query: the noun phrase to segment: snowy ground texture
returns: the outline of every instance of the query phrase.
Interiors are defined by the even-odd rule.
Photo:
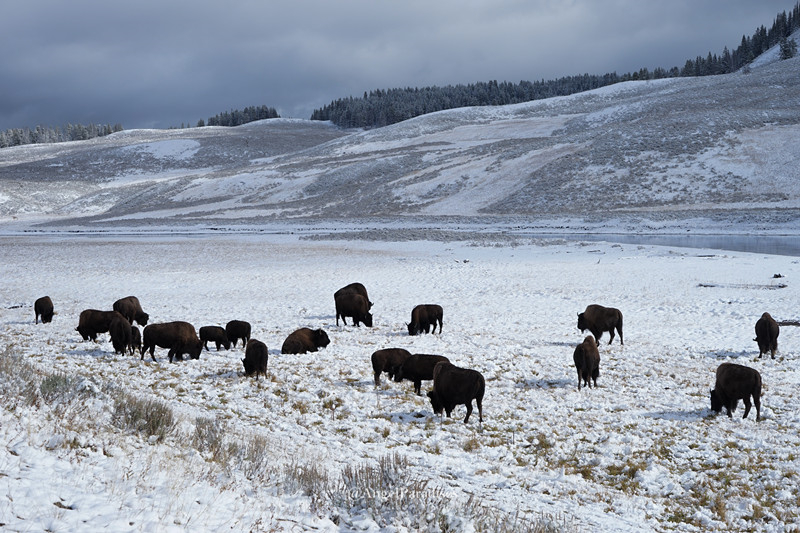
[[[758,359],[753,327],[764,310],[779,320],[797,320],[799,261],[793,257],[601,243],[521,243],[494,247],[486,243],[305,241],[279,236],[124,238],[4,237],[0,296],[0,324],[5,352],[0,360],[21,356],[39,379],[54,374],[77,382],[78,400],[16,389],[1,372],[4,410],[0,411],[0,528],[10,531],[378,531],[499,531],[546,525],[567,531],[791,531],[800,527],[800,418],[797,407],[799,327],[783,326],[777,359]],[[244,377],[240,349],[204,352],[199,360],[168,363],[166,350],[156,350],[157,362],[114,354],[105,334],[95,343],[82,341],[74,329],[83,308],[109,309],[115,299],[135,293],[153,321],[188,320],[197,327],[243,318],[253,324],[253,336],[269,345],[269,380]],[[465,426],[463,406],[441,424],[424,396],[416,396],[409,382],[373,384],[369,355],[386,346],[448,356],[455,364],[480,370],[486,378],[483,425],[475,417]],[[603,337],[598,388],[577,390],[571,352],[584,336],[576,327],[576,314],[592,302],[617,307],[624,313],[625,346]],[[741,404],[732,419],[710,412],[708,397],[717,365],[727,360],[757,368],[764,380],[762,422],[743,418]],[[175,411],[178,427],[159,440],[113,423],[120,390],[139,398],[161,400]],[[375,327],[336,326],[332,292],[353,280],[365,283],[374,303]],[[289,333],[302,326],[325,329],[333,342],[317,354],[280,355],[280,345]],[[439,302],[444,308],[444,333],[409,337],[405,327],[413,305]],[[204,429],[239,445],[252,443],[250,453],[225,462],[225,448],[197,435]],[[57,314],[51,324],[34,324],[33,301],[46,293],[54,299]],[[367,485],[374,497],[352,496]]]
[[[749,232],[796,232],[800,211],[800,137],[800,61],[800,57],[726,75],[622,83],[589,92],[509,106],[463,108],[430,114],[384,128],[365,131],[341,130],[328,123],[281,119],[256,122],[236,128],[210,127],[163,131],[133,130],[85,142],[16,147],[0,151],[0,220],[8,227],[87,230],[114,227],[238,227],[287,220],[304,221],[403,218],[416,222],[437,217],[484,217],[546,228],[594,230],[623,225],[630,231],[672,232],[676,225],[693,228],[698,218],[704,226]]]

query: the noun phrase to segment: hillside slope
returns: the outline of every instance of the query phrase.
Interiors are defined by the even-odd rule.
[[[543,221],[561,219],[596,221],[618,216],[634,222],[644,216],[653,219],[756,216],[766,224],[794,221],[800,208],[800,152],[792,147],[800,145],[800,58],[755,67],[747,74],[624,83],[585,93],[510,106],[465,108],[427,115],[388,127],[369,131],[342,131],[327,123],[296,120],[270,120],[240,127],[155,131],[129,131],[93,141],[0,149],[0,215],[6,224],[14,219],[54,226],[128,226],[166,224],[181,226],[250,225],[270,221],[415,217],[500,217],[505,220]]]

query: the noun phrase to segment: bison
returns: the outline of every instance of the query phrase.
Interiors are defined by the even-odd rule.
[[[756,421],[760,421],[760,400],[762,388],[762,380],[759,372],[754,369],[742,365],[731,363],[723,363],[717,368],[715,387],[710,393],[711,409],[718,413],[725,407],[728,417],[732,417],[732,412],[736,409],[739,399],[742,399],[745,405],[744,418],[748,417],[751,407],[750,397],[752,396],[757,413]]]
[[[149,315],[143,311],[137,296],[127,296],[116,301],[113,305],[113,310],[120,312],[128,320],[131,326],[135,320],[140,326],[146,326],[149,319]]]
[[[361,321],[368,327],[372,327],[373,323],[373,319],[372,315],[369,311],[369,301],[363,296],[352,292],[341,294],[335,299],[336,315],[336,324],[339,325],[339,321],[340,315],[345,326],[346,324],[346,317],[352,317],[354,326],[359,326]]]
[[[209,351],[208,346],[209,341],[214,342],[216,346],[216,351],[220,351],[220,347],[224,347],[228,351],[231,344],[226,333],[225,329],[219,326],[204,326],[199,328],[199,337],[206,351]]]
[[[268,362],[268,349],[265,343],[255,339],[249,339],[245,348],[245,356],[242,360],[246,377],[255,374],[258,381],[258,374],[262,374],[266,377],[267,368]]]
[[[134,355],[136,351],[140,351],[142,343],[141,334],[137,326],[131,325],[131,341],[129,346],[130,350],[130,355]]]
[[[421,395],[421,380],[433,380],[433,370],[436,364],[440,362],[449,362],[448,358],[440,355],[420,354],[413,354],[407,358],[394,368],[394,381],[399,383],[404,379],[414,382],[414,389],[417,395]]]
[[[131,347],[132,341],[132,329],[131,325],[125,317],[118,313],[111,321],[109,325],[109,336],[115,352],[124,355],[128,352]]]
[[[619,333],[620,344],[624,344],[623,339],[623,317],[621,312],[615,308],[607,308],[597,304],[593,304],[586,307],[584,312],[578,314],[578,320],[577,327],[582,332],[589,330],[595,338],[598,346],[603,332],[608,331],[610,335],[609,345],[613,341],[615,334],[614,329]]]
[[[753,340],[758,343],[759,351],[759,358],[768,351],[771,352],[771,358],[774,359],[778,346],[777,341],[779,334],[779,324],[773,319],[769,313],[765,312],[756,322],[755,327],[756,338]]]
[[[595,338],[590,335],[585,337],[584,341],[575,348],[573,356],[574,363],[578,374],[578,389],[580,392],[581,386],[581,381],[586,386],[592,387],[590,380],[594,382],[596,388],[596,380],[599,375],[599,367],[600,357]]]
[[[482,422],[482,401],[485,390],[485,380],[481,373],[475,370],[458,367],[448,362],[440,362],[435,365],[433,372],[433,389],[428,393],[434,413],[441,416],[443,408],[448,418],[456,405],[466,405],[467,412],[464,422],[466,424],[472,412],[472,400],[475,398],[479,414],[479,421]]]
[[[81,335],[84,340],[91,340],[95,341],[97,338],[97,334],[108,332],[111,321],[116,317],[122,315],[116,311],[103,311],[92,309],[88,309],[81,312],[79,318],[79,324],[76,329]]]
[[[407,326],[409,335],[417,335],[423,332],[428,333],[431,325],[434,326],[431,333],[435,333],[438,321],[440,335],[442,330],[443,309],[440,305],[432,304],[417,305],[412,311],[411,321]]]
[[[372,366],[374,373],[374,382],[376,387],[380,386],[380,376],[382,372],[386,372],[391,380],[394,376],[395,369],[401,365],[407,358],[411,356],[410,352],[401,348],[389,348],[375,351],[371,357]]]
[[[322,329],[313,330],[309,328],[305,327],[297,330],[290,334],[283,343],[281,351],[282,354],[301,354],[309,352],[316,352],[320,348],[326,347],[330,344],[330,340],[326,332]]]
[[[241,339],[243,347],[244,348],[250,339],[251,333],[251,326],[249,322],[238,320],[232,320],[226,324],[225,330],[228,340],[232,343],[233,347],[236,347],[238,340]]]
[[[152,360],[156,361],[154,354],[155,347],[167,348],[170,363],[175,358],[179,361],[183,359],[183,354],[187,354],[193,359],[199,359],[203,347],[202,343],[198,337],[194,326],[187,322],[179,321],[165,323],[151,324],[144,328],[141,351],[141,359],[143,360],[145,352],[149,349]]]
[[[370,300],[366,289],[364,285],[360,283],[356,282],[341,288],[334,293],[334,299],[338,298],[342,294],[352,293],[360,295],[364,297],[367,302],[368,308],[370,310],[373,304]]]
[[[38,324],[40,315],[42,323],[50,323],[54,313],[54,308],[52,300],[49,296],[44,296],[37,299],[34,304],[35,318],[35,323]]]

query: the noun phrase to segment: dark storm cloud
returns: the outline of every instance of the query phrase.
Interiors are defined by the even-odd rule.
[[[453,1],[296,0],[292,2],[233,1],[227,2],[144,0],[134,2],[30,0],[5,4],[0,22],[0,129],[71,123],[122,123],[125,128],[178,126],[233,108],[262,104],[276,107],[283,116],[308,118],[312,110],[339,98],[378,88],[456,84],[494,79],[511,81],[547,79],[581,73],[629,72],[641,68],[682,66],[686,59],[734,48],[760,25],[770,26],[777,12],[791,9],[795,3],[785,0],[625,0]]]

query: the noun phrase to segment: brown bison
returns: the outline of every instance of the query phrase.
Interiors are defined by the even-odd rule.
[[[238,320],[232,320],[226,324],[225,331],[228,340],[232,343],[233,347],[236,347],[238,340],[241,339],[243,347],[244,348],[250,339],[251,333],[251,326],[249,322]]]
[[[401,348],[389,348],[376,351],[372,354],[371,359],[374,375],[374,382],[376,387],[380,386],[380,376],[382,372],[386,372],[391,380],[394,376],[395,369],[401,365],[407,358],[411,356],[410,352]]]
[[[111,321],[116,317],[122,315],[116,311],[103,311],[92,309],[88,309],[81,312],[79,318],[79,324],[76,329],[81,335],[84,340],[91,340],[95,341],[97,338],[97,334],[108,332]]]
[[[600,357],[595,338],[590,335],[585,337],[584,341],[575,348],[573,356],[574,363],[578,374],[578,390],[581,390],[581,381],[586,386],[592,387],[590,380],[594,382],[596,388],[596,380],[599,375],[599,369]]]
[[[142,343],[141,334],[137,326],[131,325],[131,341],[129,346],[130,350],[130,355],[134,355],[136,351],[140,351]]]
[[[112,320],[109,326],[109,336],[115,352],[125,356],[131,347],[132,341],[132,326],[125,317],[118,313]]]
[[[300,328],[289,335],[283,343],[281,351],[282,354],[301,354],[309,352],[316,352],[320,348],[325,348],[330,344],[330,340],[326,332],[322,329],[313,330],[309,328]]]
[[[225,329],[219,326],[204,326],[199,328],[199,339],[203,342],[203,346],[206,351],[209,351],[208,346],[209,341],[214,342],[216,346],[216,351],[220,351],[220,347],[224,347],[226,350],[230,350],[230,342],[228,339]]]
[[[335,299],[336,315],[336,324],[339,325],[340,315],[345,326],[346,324],[346,317],[352,317],[354,326],[359,326],[361,321],[368,327],[372,327],[373,323],[373,319],[372,315],[369,311],[369,301],[363,296],[352,292],[341,294]]]
[[[54,308],[52,300],[49,296],[44,296],[37,299],[34,304],[35,318],[35,323],[38,324],[40,315],[42,323],[50,323],[54,313]]]
[[[771,353],[771,358],[774,359],[778,346],[777,340],[779,335],[779,324],[773,319],[769,313],[765,312],[756,322],[755,327],[756,338],[754,340],[758,343],[759,351],[759,358],[768,351]]]
[[[438,362],[434,368],[433,373],[433,389],[428,393],[434,413],[441,416],[443,408],[449,418],[456,405],[466,405],[467,412],[464,422],[466,424],[472,412],[472,400],[475,399],[479,413],[479,421],[482,422],[482,401],[485,391],[485,380],[481,373],[475,370],[457,367],[448,362]]]
[[[411,321],[407,326],[409,335],[417,335],[423,332],[428,333],[432,324],[433,328],[431,333],[435,333],[438,321],[440,335],[442,330],[443,309],[440,305],[434,304],[424,304],[418,305],[412,310]]]
[[[595,304],[587,306],[584,312],[578,314],[578,322],[577,327],[582,332],[589,330],[595,338],[598,346],[603,332],[608,331],[610,335],[609,345],[613,341],[615,334],[614,329],[619,333],[620,344],[624,344],[623,339],[623,317],[621,312],[615,308],[608,308]]]
[[[245,356],[242,361],[244,367],[245,375],[248,376],[255,374],[257,380],[259,374],[263,374],[266,378],[267,367],[268,363],[268,349],[265,343],[255,339],[249,339],[245,348]]]
[[[118,300],[113,305],[113,310],[120,312],[132,325],[135,320],[140,326],[146,326],[149,319],[149,315],[143,311],[137,296],[129,296]]]
[[[179,361],[183,359],[183,354],[187,354],[193,359],[199,359],[203,347],[193,325],[187,322],[179,321],[165,323],[151,324],[145,327],[142,336],[141,359],[143,360],[145,352],[149,349],[151,358],[155,362],[154,351],[156,346],[168,349],[169,362],[173,362],[173,358]]]
[[[717,368],[715,387],[710,393],[711,409],[718,413],[725,407],[728,417],[732,417],[732,412],[736,409],[739,399],[742,399],[745,405],[744,418],[748,417],[751,407],[750,397],[752,396],[757,412],[756,420],[760,422],[760,400],[762,388],[762,380],[759,372],[754,369],[742,365],[731,363],[723,363]]]
[[[394,368],[394,381],[399,383],[404,379],[414,382],[414,389],[417,395],[421,395],[421,380],[433,380],[433,370],[436,364],[440,362],[449,362],[448,358],[440,355],[420,354],[413,354]]]
[[[360,283],[356,282],[341,288],[334,293],[334,297],[335,301],[340,295],[351,293],[360,295],[364,297],[367,302],[368,308],[370,310],[373,304],[370,300],[366,289],[364,285]]]

